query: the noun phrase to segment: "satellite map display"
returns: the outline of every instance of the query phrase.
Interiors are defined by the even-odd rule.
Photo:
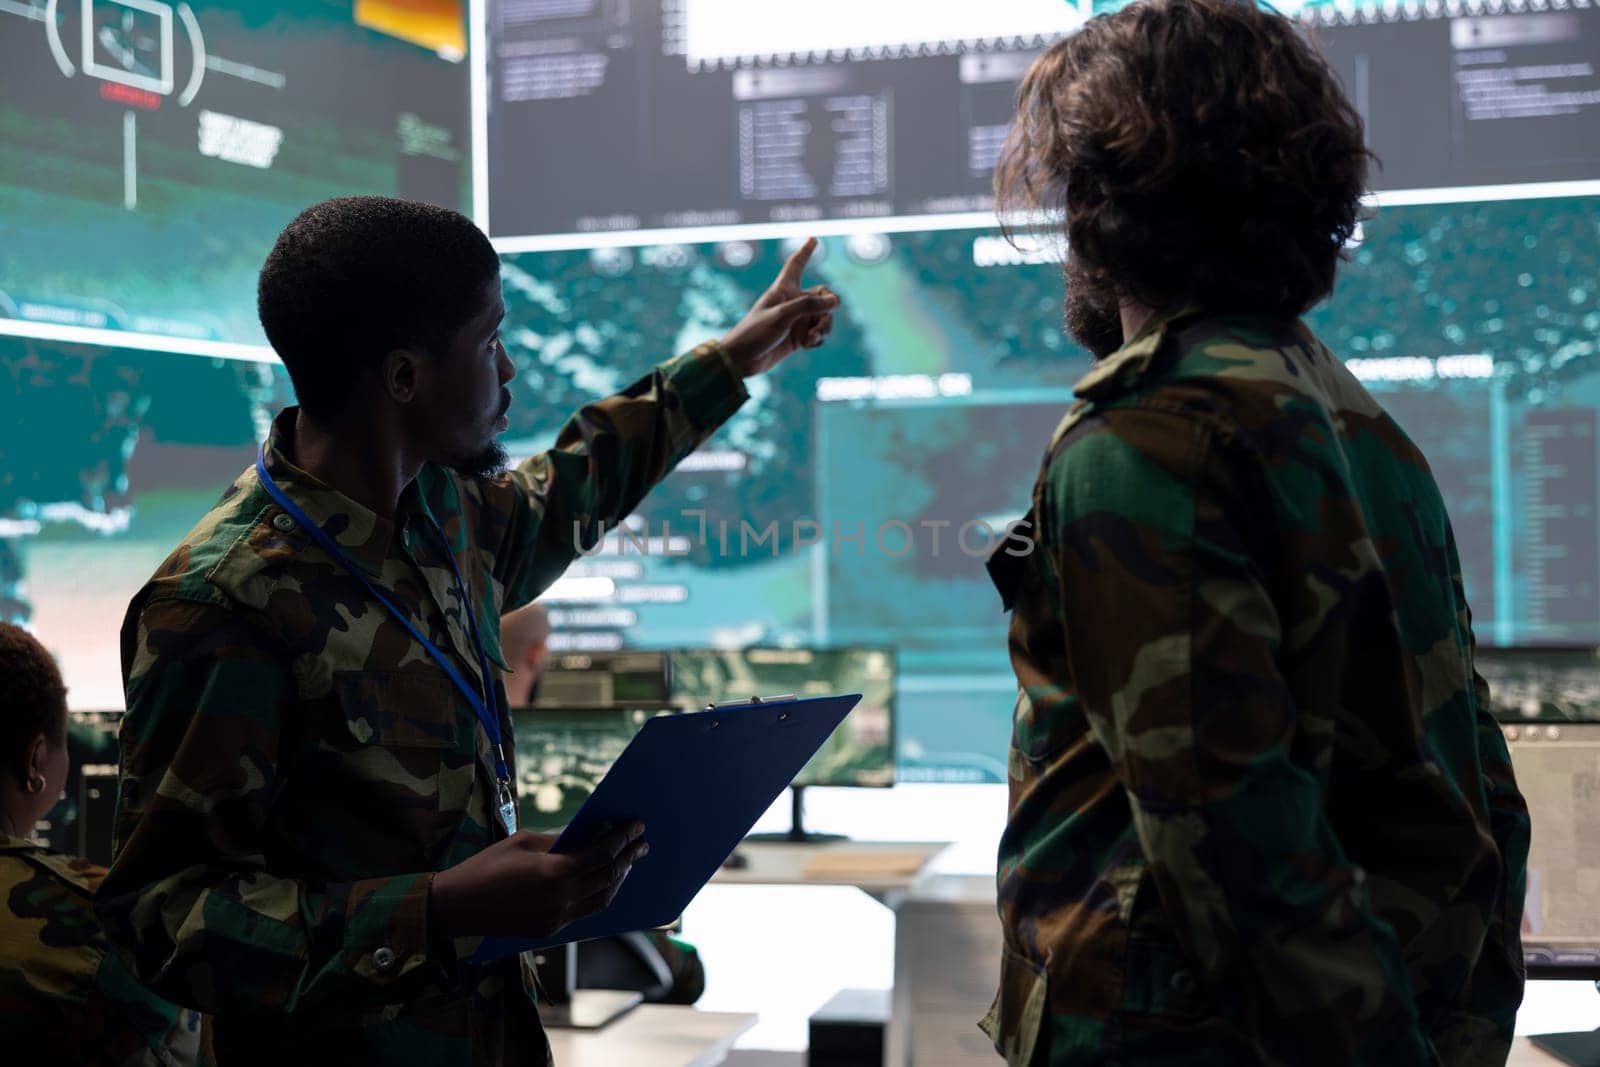
[[[1014,248],[990,231],[954,231],[827,238],[808,274],[844,295],[831,342],[750,383],[752,398],[715,437],[644,502],[639,540],[614,535],[547,594],[558,652],[738,646],[896,645],[895,748],[899,780],[1001,781],[1015,689],[1004,647],[1005,618],[971,549],[1024,511],[1048,435],[1089,361],[1061,332],[1062,275],[1048,250]],[[1590,197],[1383,208],[1366,221],[1332,298],[1307,317],[1425,450],[1452,511],[1480,644],[1570,646],[1600,643],[1600,462],[1596,444],[1600,386],[1600,213]],[[28,621],[62,660],[74,708],[120,708],[117,631],[129,597],[251,458],[275,410],[293,399],[280,365],[0,337],[0,564],[0,612]],[[507,255],[505,340],[517,368],[507,446],[523,456],[548,446],[574,407],[630,383],[654,363],[728,329],[778,270],[786,242],[732,242]]]

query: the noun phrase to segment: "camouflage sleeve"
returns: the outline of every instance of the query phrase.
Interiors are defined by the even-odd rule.
[[[1517,786],[1503,732],[1493,715],[1489,685],[1473,664],[1473,686],[1480,772],[1491,832],[1500,853],[1502,880],[1499,897],[1490,913],[1483,949],[1466,988],[1464,1006],[1443,1028],[1437,1043],[1447,1062],[1463,1064],[1504,1064],[1510,1051],[1516,1014],[1522,999],[1525,971],[1521,937],[1531,825],[1527,806]],[[1457,603],[1461,604],[1474,662],[1477,650],[1453,533],[1447,543]]]
[[[91,907],[91,894],[104,870],[80,857],[37,853],[34,862],[0,860],[0,950],[8,965],[0,971],[0,1037],[15,1039],[24,1037],[50,1046],[54,1062],[81,1064],[115,1064],[119,1067],[177,1067],[193,1063],[199,1046],[199,1016],[160,999],[133,980],[109,945]]]
[[[1400,946],[1391,927],[1375,915],[1360,871],[1349,862],[1325,815],[1325,781],[1302,757],[1332,735],[1332,724],[1298,709],[1276,664],[1286,635],[1251,541],[1262,525],[1260,472],[1224,461],[1211,431],[1188,418],[1148,407],[1108,411],[1082,420],[1051,464],[1043,502],[1047,544],[1059,568],[1069,664],[1094,737],[1106,752],[1126,793],[1147,866],[1180,947],[1223,1014],[1275,1059],[1288,1063],[1423,1064],[1435,1061],[1421,1030]]]
[[[720,345],[709,343],[660,366],[618,394],[583,407],[567,421],[552,449],[533,457],[511,472],[481,484],[485,527],[478,543],[495,546],[494,576],[504,587],[503,611],[531,601],[562,573],[582,548],[589,548],[630,513],[653,487],[718,428],[749,396]]]
[[[209,1013],[355,1012],[412,998],[455,965],[430,954],[427,909],[430,872],[321,884],[285,877],[271,870],[273,843],[264,831],[275,795],[287,784],[280,770],[280,742],[293,721],[297,689],[282,652],[260,628],[230,608],[175,599],[156,599],[140,613],[128,671],[127,710],[122,730],[122,777],[116,813],[116,857],[96,896],[96,907],[109,937],[125,951],[137,978],[166,999]],[[386,947],[394,956],[382,970],[374,964],[375,951]]]

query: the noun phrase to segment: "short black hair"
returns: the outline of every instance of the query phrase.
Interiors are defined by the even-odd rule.
[[[1090,283],[1161,310],[1191,299],[1209,308],[1299,315],[1331,291],[1342,250],[1358,226],[1369,158],[1361,119],[1318,50],[1290,20],[1249,0],[1144,0],[1090,20],[1079,32],[1057,42],[1034,63],[1019,89],[1019,113],[996,171],[996,193],[1003,214],[1041,210],[1064,215],[1068,244]]]
[[[312,416],[331,417],[346,409],[357,376],[395,348],[409,347],[435,353],[480,310],[483,291],[498,275],[499,259],[485,235],[461,213],[424,203],[374,195],[329,199],[304,210],[281,232],[260,273],[257,311],[268,339],[287,369],[301,405]]]
[[[38,640],[20,626],[0,621],[0,766],[19,769],[27,745],[41,733],[57,743],[64,741],[66,726],[66,688],[54,659]]]

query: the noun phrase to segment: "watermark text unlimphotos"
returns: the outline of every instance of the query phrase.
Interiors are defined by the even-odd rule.
[[[839,557],[850,553],[863,558],[870,550],[894,559],[922,553],[934,559],[956,551],[971,558],[987,558],[999,549],[1016,558],[1030,555],[1035,548],[1031,521],[1022,519],[999,523],[977,518],[960,524],[945,519],[883,520],[872,530],[864,520],[854,524],[831,522],[831,530],[811,519],[797,519],[785,524],[774,519],[759,527],[747,520],[716,519],[704,510],[685,509],[680,524],[634,519],[612,528],[602,521],[597,531],[580,520],[573,521],[573,535],[581,556],[685,556],[714,546],[720,556],[742,558],[794,554],[820,547]]]

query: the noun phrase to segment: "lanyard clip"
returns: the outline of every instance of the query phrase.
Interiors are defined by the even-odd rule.
[[[507,778],[502,777],[498,782],[497,793],[497,811],[501,822],[508,836],[516,835],[518,828],[517,805],[515,795]]]

